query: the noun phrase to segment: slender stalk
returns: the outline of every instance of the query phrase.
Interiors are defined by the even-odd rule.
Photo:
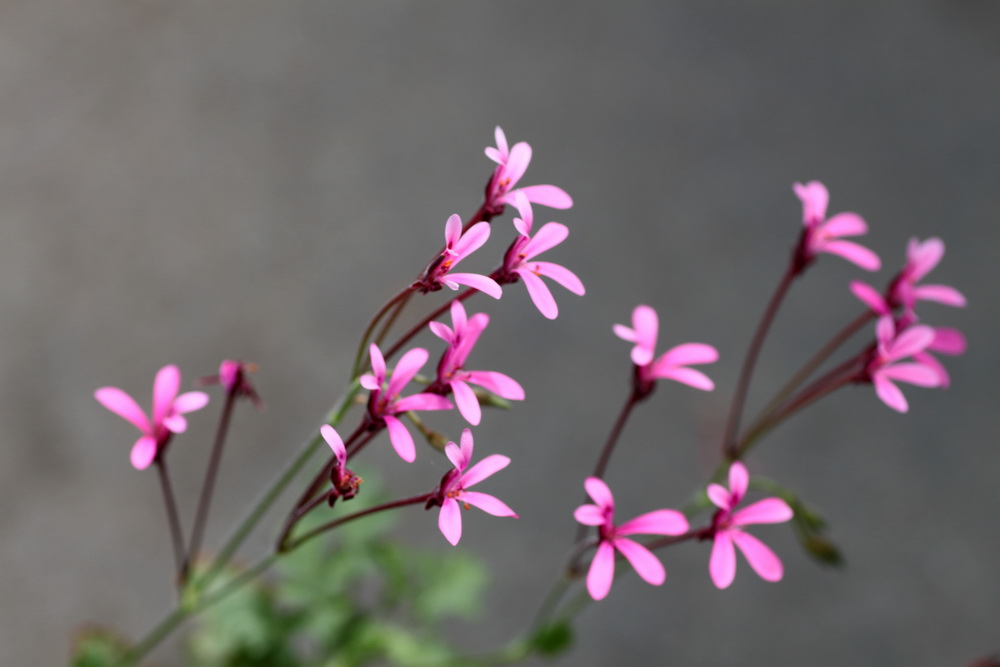
[[[216,434],[197,509],[196,516],[188,549],[181,572],[181,580],[185,581],[188,575],[191,562],[196,556],[201,544],[213,494],[218,471],[220,465],[225,442],[238,392],[238,388],[234,386],[227,393],[225,402]]]
[[[746,400],[749,386],[756,362],[769,329],[783,300],[798,273],[795,261],[792,261],[772,297],[758,325],[745,357],[728,415],[723,443],[723,451],[731,458],[736,448],[735,440],[739,429],[739,424]]]
[[[183,538],[176,502],[164,456],[158,456],[155,461],[161,485],[171,536],[175,558],[178,577],[181,577],[185,558]]]
[[[394,355],[408,342],[419,333],[432,321],[448,310],[455,301],[462,302],[479,291],[475,289],[471,288],[448,301],[430,314],[404,334],[384,355],[387,360]]]
[[[295,539],[282,545],[281,552],[287,552],[293,550],[309,540],[321,534],[353,520],[379,512],[410,505],[424,503],[433,496],[433,491],[421,495],[389,502],[374,506],[337,519],[317,527],[309,531]]]
[[[366,352],[366,345],[372,333],[380,321],[391,308],[400,301],[408,297],[415,289],[412,284],[386,302],[376,313],[364,331],[360,340],[356,353],[351,375],[352,380],[358,377],[363,364]]]
[[[406,297],[398,302],[384,324],[376,337],[374,342],[380,346],[396,321],[411,299],[414,292],[410,292]]]

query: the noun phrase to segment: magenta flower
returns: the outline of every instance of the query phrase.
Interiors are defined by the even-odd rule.
[[[490,235],[490,223],[480,222],[473,225],[463,234],[463,222],[457,214],[452,214],[446,222],[445,236],[446,244],[443,252],[426,270],[418,285],[424,292],[439,290],[442,285],[456,291],[460,284],[471,287],[497,299],[503,294],[500,287],[491,277],[470,273],[453,273],[453,268],[461,261],[483,245]]]
[[[955,307],[963,307],[967,304],[964,295],[953,287],[942,285],[916,285],[919,281],[937,266],[943,256],[945,248],[943,242],[937,238],[931,238],[921,243],[917,238],[911,238],[907,248],[907,263],[890,285],[885,297],[868,284],[857,281],[851,283],[851,291],[874,312],[879,315],[891,314],[896,307],[902,307],[906,318],[912,321],[916,317],[914,313],[916,302],[920,300],[932,301]]]
[[[494,516],[519,518],[517,514],[504,503],[492,495],[466,490],[509,465],[510,458],[500,455],[490,455],[472,467],[468,468],[473,452],[473,437],[470,429],[465,428],[461,436],[461,448],[453,442],[448,443],[445,450],[446,455],[456,468],[444,476],[440,485],[437,497],[431,503],[440,505],[438,524],[443,535],[453,546],[459,543],[462,533],[461,509],[474,506]]]
[[[804,265],[814,260],[818,253],[823,252],[838,255],[866,270],[877,271],[881,265],[879,257],[872,251],[854,242],[841,240],[841,237],[858,236],[868,232],[867,223],[856,213],[843,212],[826,219],[826,214],[829,197],[826,187],[818,181],[812,181],[806,184],[795,183],[792,188],[803,203],[803,222],[805,230],[799,252],[800,261]]]
[[[783,575],[783,566],[779,558],[763,543],[743,530],[744,525],[781,523],[792,519],[793,511],[784,500],[775,497],[763,499],[734,512],[735,508],[745,497],[749,481],[748,472],[743,464],[737,460],[729,469],[729,489],[714,483],[709,485],[707,491],[709,499],[719,508],[713,518],[713,546],[709,566],[709,572],[714,584],[720,589],[725,589],[733,582],[736,570],[735,544],[744,555],[752,568],[762,579],[772,582],[779,581]]]
[[[328,498],[328,502],[332,506],[338,498],[349,500],[356,496],[362,479],[346,467],[347,457],[346,448],[340,436],[332,426],[324,424],[321,428],[321,435],[331,448],[335,457],[335,465],[331,472],[331,482],[333,487]]]
[[[602,600],[609,592],[614,578],[615,552],[620,552],[630,563],[642,579],[652,585],[660,585],[665,581],[666,572],[661,562],[644,546],[626,537],[635,534],[668,535],[680,535],[688,531],[689,525],[683,514],[675,510],[663,509],[643,514],[619,526],[614,525],[614,498],[607,484],[598,477],[590,477],[585,480],[585,489],[595,504],[580,505],[573,514],[577,522],[589,526],[597,526],[599,530],[599,539],[596,553],[589,568],[587,579],[587,589],[594,600]]]
[[[891,316],[881,316],[876,325],[876,349],[866,368],[867,377],[874,385],[878,396],[887,406],[901,413],[908,412],[908,404],[903,394],[893,381],[900,381],[924,387],[937,387],[948,381],[939,373],[940,364],[916,361],[905,363],[895,363],[902,359],[922,353],[932,345],[937,337],[934,329],[924,325],[912,325],[897,332],[896,325]],[[950,342],[946,334],[944,344],[947,349]]]
[[[524,400],[524,389],[515,380],[504,374],[492,371],[467,371],[463,367],[479,337],[490,321],[486,313],[478,313],[469,318],[460,302],[454,301],[451,306],[451,312],[453,328],[436,321],[429,324],[431,331],[449,345],[441,359],[437,371],[437,386],[450,388],[460,413],[471,425],[479,425],[481,418],[481,407],[475,393],[470,384],[480,386],[503,398],[510,400]]]
[[[130,457],[133,467],[139,470],[145,469],[159,457],[165,449],[173,433],[183,433],[188,426],[183,414],[203,408],[209,401],[208,395],[199,391],[187,392],[178,396],[181,379],[180,370],[174,365],[167,365],[159,370],[154,380],[152,420],[148,419],[146,414],[128,394],[116,387],[104,387],[96,390],[95,397],[103,406],[136,426],[143,434],[134,444]]]
[[[414,410],[447,410],[454,407],[449,400],[437,394],[429,393],[421,393],[401,398],[399,394],[427,361],[429,355],[425,349],[415,347],[404,354],[397,364],[391,377],[387,383],[387,371],[384,357],[376,344],[372,343],[369,349],[373,373],[361,375],[360,385],[371,392],[368,404],[369,415],[374,421],[384,423],[389,433],[390,440],[395,450],[404,461],[411,462],[415,460],[415,446],[411,435],[405,426],[395,415]]]
[[[679,345],[669,350],[654,360],[654,355],[658,334],[658,316],[654,309],[645,305],[639,305],[632,312],[632,328],[619,324],[614,325],[613,330],[618,337],[635,344],[631,353],[631,358],[637,369],[640,388],[647,393],[651,391],[656,379],[671,379],[702,390],[714,390],[714,383],[704,373],[686,366],[693,364],[715,363],[718,359],[718,352],[713,346],[700,343],[690,343]]]
[[[530,145],[525,142],[517,142],[509,151],[505,134],[498,125],[495,130],[496,148],[488,147],[484,150],[488,158],[498,164],[487,186],[485,208],[491,215],[499,215],[503,210],[505,204],[513,204],[517,192],[523,193],[529,202],[558,209],[569,209],[573,203],[571,197],[562,189],[552,185],[537,185],[524,187],[516,190],[513,189],[525,172],[531,160],[532,152]]]
[[[518,193],[515,202],[522,218],[513,220],[519,234],[506,253],[503,265],[499,271],[501,283],[516,282],[518,278],[522,279],[534,304],[547,319],[555,319],[558,314],[558,307],[549,289],[540,277],[545,276],[552,279],[570,291],[581,296],[585,294],[585,289],[579,278],[565,267],[549,262],[530,261],[536,256],[558,245],[568,237],[568,227],[556,222],[549,222],[542,226],[534,237],[530,236],[533,218],[531,206],[524,193]]]

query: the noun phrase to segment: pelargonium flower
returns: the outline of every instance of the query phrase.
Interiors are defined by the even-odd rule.
[[[505,204],[513,204],[517,192],[523,193],[530,202],[558,209],[569,209],[573,203],[571,198],[565,191],[553,185],[540,185],[528,186],[518,189],[513,189],[525,172],[531,160],[532,152],[530,145],[525,142],[519,142],[509,149],[505,134],[498,125],[495,130],[496,148],[488,146],[485,150],[487,157],[498,164],[486,187],[486,199],[485,208],[492,215],[499,215],[503,210]]]
[[[377,345],[372,343],[369,350],[373,373],[361,375],[360,385],[371,392],[368,403],[369,417],[376,421],[382,420],[389,433],[390,440],[397,454],[407,462],[413,462],[416,455],[414,441],[406,426],[395,416],[409,411],[426,410],[447,410],[453,407],[452,403],[444,397],[434,393],[420,393],[405,397],[399,397],[400,393],[426,362],[428,358],[428,352],[422,348],[411,349],[401,357],[388,381],[385,360]]]
[[[919,281],[938,265],[944,253],[944,243],[938,238],[930,238],[923,242],[913,237],[907,244],[907,263],[890,285],[885,296],[866,283],[855,281],[851,283],[851,291],[874,312],[879,315],[891,314],[896,307],[902,307],[907,320],[915,320],[915,306],[917,301],[922,300],[932,301],[955,307],[962,307],[966,305],[966,298],[957,289],[944,285],[916,285]]]
[[[709,566],[709,572],[714,584],[720,589],[725,589],[733,582],[736,570],[736,558],[734,544],[743,553],[751,567],[762,579],[772,582],[780,580],[783,575],[783,566],[779,558],[763,542],[742,530],[745,525],[781,523],[792,519],[793,509],[783,500],[776,497],[763,499],[734,512],[747,493],[749,478],[745,465],[738,461],[732,464],[729,471],[729,489],[714,483],[709,485],[707,491],[709,499],[719,508],[712,520],[713,546]]]
[[[871,250],[853,242],[841,238],[866,234],[868,230],[867,224],[858,214],[847,212],[839,213],[827,219],[826,214],[829,197],[827,189],[823,184],[817,181],[812,181],[806,184],[794,183],[793,190],[803,203],[803,222],[805,229],[799,251],[799,261],[804,265],[814,260],[818,253],[823,252],[838,255],[866,270],[877,271],[881,265],[879,257]]]
[[[718,360],[718,352],[713,346],[701,343],[689,343],[675,346],[654,360],[654,356],[658,333],[658,316],[654,309],[646,305],[639,305],[633,311],[631,328],[621,324],[615,324],[612,329],[618,337],[635,344],[631,353],[631,358],[637,369],[637,374],[640,390],[647,394],[652,391],[656,379],[671,379],[702,390],[714,390],[714,382],[700,371],[688,367],[687,365],[713,363]]]
[[[332,489],[328,498],[328,502],[332,507],[338,498],[342,498],[346,501],[355,497],[363,480],[346,467],[347,457],[346,448],[340,436],[332,426],[325,424],[321,428],[321,435],[331,448],[335,458],[334,466],[331,472],[331,479]]]
[[[469,469],[473,451],[473,437],[470,429],[465,428],[461,436],[461,448],[453,442],[448,443],[444,451],[455,468],[444,475],[437,494],[427,506],[440,505],[438,524],[443,535],[453,546],[459,543],[462,533],[461,509],[474,506],[494,516],[519,518],[517,514],[503,502],[491,495],[466,490],[509,465],[511,459],[502,455],[490,455]]]
[[[666,572],[661,562],[644,546],[626,537],[635,534],[668,535],[681,535],[688,531],[689,525],[683,514],[675,510],[663,509],[645,513],[618,526],[614,524],[614,498],[607,484],[598,477],[590,477],[585,480],[585,489],[594,503],[579,506],[573,514],[577,522],[589,526],[597,526],[599,531],[599,542],[587,576],[587,589],[593,600],[602,600],[609,592],[614,578],[615,552],[621,553],[630,563],[642,579],[652,585],[660,585],[665,581]]]
[[[878,396],[889,407],[902,413],[908,412],[908,404],[903,394],[894,381],[901,381],[924,387],[936,387],[941,385],[944,381],[935,365],[920,361],[904,363],[895,363],[902,359],[913,356],[925,351],[937,338],[934,328],[924,325],[912,325],[898,331],[892,317],[887,315],[879,318],[876,327],[876,349],[865,370],[867,377],[874,385]]]
[[[510,400],[523,400],[525,395],[522,387],[514,380],[505,374],[493,371],[468,371],[462,368],[482,332],[489,323],[489,316],[482,312],[468,317],[464,308],[460,302],[454,301],[451,306],[453,329],[441,322],[430,322],[431,332],[449,344],[439,363],[437,371],[437,385],[450,388],[460,413],[471,425],[479,425],[481,418],[481,407],[475,393],[470,384],[480,386],[503,398]]]
[[[444,251],[426,270],[423,276],[417,284],[423,291],[435,291],[443,285],[457,291],[459,284],[471,287],[497,299],[503,294],[501,288],[492,278],[478,274],[452,272],[453,268],[461,261],[484,244],[490,235],[490,223],[480,222],[473,225],[463,234],[463,224],[459,215],[453,213],[446,222],[445,237],[446,243]]]
[[[193,391],[178,395],[181,379],[180,370],[174,365],[166,365],[158,371],[154,381],[152,418],[150,419],[131,396],[117,387],[103,387],[95,391],[95,397],[103,406],[136,426],[143,434],[135,443],[131,451],[130,459],[133,467],[139,470],[145,469],[159,457],[165,449],[172,435],[186,431],[187,421],[183,415],[203,408],[209,401],[209,396],[203,392]]]
[[[577,295],[585,295],[585,289],[579,278],[571,271],[560,265],[549,262],[530,261],[536,256],[558,245],[568,237],[568,227],[557,222],[548,222],[540,228],[534,237],[530,236],[533,218],[531,206],[524,193],[518,193],[514,200],[522,218],[513,220],[519,234],[505,254],[503,265],[498,273],[501,283],[513,282],[522,279],[534,304],[547,319],[555,319],[558,314],[558,307],[547,285],[542,281],[541,276],[550,278]]]

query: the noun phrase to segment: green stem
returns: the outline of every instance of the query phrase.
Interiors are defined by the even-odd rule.
[[[352,380],[358,377],[366,354],[366,345],[371,335],[375,328],[391,307],[409,296],[415,288],[411,285],[406,288],[394,296],[381,307],[373,317],[364,331],[360,340],[356,353],[351,375]]]

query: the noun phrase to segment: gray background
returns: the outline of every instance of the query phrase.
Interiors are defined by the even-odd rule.
[[[970,298],[968,310],[925,307],[927,322],[964,328],[972,346],[967,357],[949,361],[954,387],[946,392],[907,388],[912,413],[900,417],[878,402],[868,386],[843,391],[783,427],[751,460],[751,471],[780,479],[823,510],[850,562],[846,572],[825,572],[804,557],[787,529],[756,530],[785,560],[785,581],[764,584],[742,562],[731,590],[715,591],[707,575],[708,544],[690,544],[664,553],[669,582],[657,590],[628,575],[580,618],[578,649],[559,664],[961,665],[1000,646],[1000,559],[995,339],[1000,156],[1000,2],[939,0],[902,3],[703,2],[676,6],[654,2],[348,3],[4,2],[0,8],[0,485],[0,662],[8,666],[62,663],[72,631],[86,621],[107,623],[136,638],[169,609],[171,561],[155,474],[132,471],[126,456],[136,430],[95,403],[91,392],[106,384],[121,386],[147,404],[152,374],[165,363],[179,363],[187,379],[212,372],[221,357],[255,359],[268,414],[239,413],[210,528],[210,547],[313,428],[341,387],[363,320],[439,247],[446,217],[473,212],[492,164],[481,154],[497,124],[536,149],[525,183],[558,183],[576,199],[570,212],[537,209],[538,222],[559,219],[573,232],[548,258],[573,268],[589,289],[584,299],[554,287],[562,314],[552,323],[535,312],[521,286],[512,286],[500,303],[472,302],[494,316],[473,361],[520,379],[530,399],[508,414],[488,413],[477,433],[477,451],[509,453],[515,463],[486,486],[522,514],[520,522],[469,515],[461,547],[488,558],[496,573],[483,621],[454,631],[470,646],[497,646],[520,629],[565,555],[584,479],[626,390],[628,348],[609,331],[643,301],[661,312],[661,348],[691,339],[714,343],[721,352],[713,395],[665,385],[630,423],[609,475],[623,517],[684,502],[712,468],[722,414],[752,327],[777,279],[801,220],[791,182],[821,178],[832,191],[831,211],[860,211],[873,228],[865,242],[884,257],[880,286],[901,263],[907,238],[941,235],[949,250],[932,281],[955,284]],[[863,273],[839,259],[825,257],[795,289],[764,352],[754,406],[859,308],[845,284]],[[215,416],[211,409],[192,418],[191,436],[176,442],[172,462],[185,509],[191,512]],[[446,466],[426,450],[407,467],[380,441],[369,459],[402,494],[422,491]],[[431,514],[412,511],[400,539],[446,550]],[[469,265],[488,271],[512,235],[509,214],[495,223],[495,237]],[[167,644],[153,662],[177,664],[177,644]],[[271,537],[269,528],[245,555],[263,552]],[[457,419],[434,421],[457,434]]]

